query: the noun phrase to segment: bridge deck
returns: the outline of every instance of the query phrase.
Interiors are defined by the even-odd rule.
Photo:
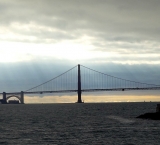
[[[118,88],[104,89],[83,89],[80,91],[85,92],[89,92],[104,91],[122,91],[137,90],[160,90],[160,87],[149,87],[151,88],[147,87],[145,88]],[[42,91],[28,92],[22,92],[25,94],[39,94],[54,93],[65,93],[76,92],[79,90],[61,90],[57,91]],[[11,95],[15,94],[16,95],[22,93],[20,92],[9,92],[11,93],[6,93],[7,95]],[[2,96],[3,94],[4,93],[0,93]]]

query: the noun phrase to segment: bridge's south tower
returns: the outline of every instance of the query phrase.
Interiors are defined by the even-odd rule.
[[[78,99],[77,103],[83,103],[81,99],[81,76],[80,65],[78,63]]]

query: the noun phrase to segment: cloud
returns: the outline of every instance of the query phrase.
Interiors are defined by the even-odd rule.
[[[12,46],[21,47],[22,50],[32,48],[31,54],[27,53],[17,59],[22,60],[30,60],[29,56],[37,57],[33,53],[33,49],[39,49],[40,45],[43,45],[43,50],[49,48],[47,44],[51,44],[55,53],[55,48],[60,49],[56,44],[63,44],[61,52],[67,50],[65,54],[61,53],[56,54],[58,59],[63,57],[72,58],[67,54],[72,52],[74,57],[77,52],[82,54],[73,59],[86,59],[86,58],[100,62],[129,63],[129,64],[142,63],[158,64],[160,63],[158,58],[160,57],[159,51],[160,47],[159,38],[160,38],[159,31],[159,24],[160,20],[158,15],[160,11],[159,8],[160,2],[156,0],[152,1],[134,1],[134,2],[122,0],[117,1],[113,0],[110,0],[98,2],[97,0],[89,1],[72,1],[74,0],[65,1],[49,0],[45,1],[41,0],[25,1],[14,0],[14,1],[7,0],[6,2],[1,1],[0,4],[2,16],[1,14],[0,35],[0,41],[8,41]],[[89,46],[91,48],[87,53],[81,49],[84,48],[86,51]],[[10,43],[12,42],[23,42],[17,45]],[[76,49],[79,44],[80,50]],[[43,58],[48,56],[44,53]],[[12,60],[16,58],[18,56],[14,56]],[[6,47],[1,44],[2,48]],[[70,49],[70,47],[74,47],[74,49]],[[32,46],[33,43],[37,45]]]
[[[0,68],[0,75],[1,85],[0,92],[6,91],[7,92],[24,91],[43,83],[49,80],[58,76],[73,67],[77,65],[77,63],[71,61],[65,60],[57,61],[53,59],[51,59],[52,61],[45,60],[41,61],[41,60],[33,62],[33,61],[29,62],[3,63],[1,63]],[[126,64],[104,63],[98,63],[87,61],[89,62],[82,62],[82,65],[103,73],[106,74],[125,79],[135,81],[151,84],[160,84],[160,79],[157,79],[160,77],[159,72],[160,70],[159,65],[143,64],[131,64],[133,65]],[[77,68],[74,69],[74,70],[70,72],[67,76],[62,77],[63,80],[64,77],[63,83],[66,79],[66,82],[72,75],[72,77],[75,81],[74,80],[75,85],[72,89],[76,87],[77,85],[77,77],[74,75],[77,75]],[[91,76],[88,76],[88,79],[93,77],[92,74],[93,73],[86,70],[81,66],[81,73],[87,72],[91,74]],[[59,78],[59,83],[63,82]],[[82,75],[82,79],[84,79],[83,73]],[[62,88],[62,84],[58,84],[61,86]],[[72,87],[68,85],[68,86],[64,87]],[[81,83],[84,85],[84,82]],[[91,82],[87,82],[90,83],[91,85]]]
[[[54,43],[66,40],[79,41],[85,36],[88,36],[87,42],[91,44],[96,47],[96,50],[101,51],[124,53],[156,53],[159,48],[159,41],[160,37],[159,32],[159,25],[160,21],[159,16],[160,11],[159,8],[160,2],[156,0],[150,1],[149,0],[135,1],[134,2],[122,0],[117,1],[113,0],[102,1],[100,2],[96,0],[90,1],[75,1],[71,0],[65,1],[49,0],[45,1],[41,0],[25,1],[24,2],[17,0],[12,1],[8,0],[0,3],[1,8],[1,20],[0,29],[1,33],[0,40],[10,41],[42,43]]]

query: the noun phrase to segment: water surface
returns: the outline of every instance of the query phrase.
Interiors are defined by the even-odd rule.
[[[64,144],[94,144],[121,145],[119,144],[128,145],[159,145],[160,141],[160,121],[147,120],[137,119],[135,117],[141,114],[148,112],[154,112],[156,107],[156,103],[148,103],[100,103],[68,104],[43,104],[5,105],[0,105],[0,124],[0,144],[53,144],[57,145]]]

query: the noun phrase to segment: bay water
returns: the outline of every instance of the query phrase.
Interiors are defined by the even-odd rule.
[[[23,104],[6,104],[8,105],[0,104],[0,144],[27,145],[37,144],[52,145],[69,145],[86,144],[95,145],[99,144],[110,145],[160,145],[160,121],[153,120],[149,120],[137,119],[136,117],[147,112],[155,112],[157,103],[153,102],[143,102],[139,103],[84,103],[80,104],[76,103],[70,104]]]

